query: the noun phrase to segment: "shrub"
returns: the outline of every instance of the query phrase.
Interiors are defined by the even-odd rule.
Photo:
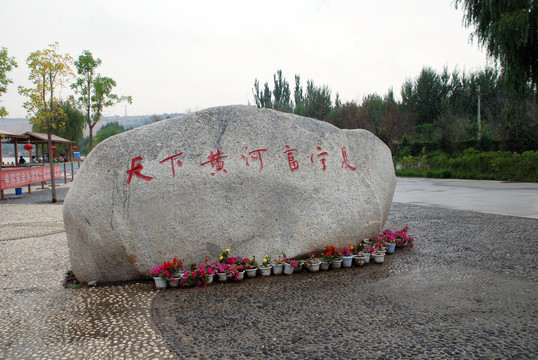
[[[451,157],[445,153],[439,151],[435,151],[427,155],[415,156],[408,155],[395,160],[396,172],[398,176],[416,176],[442,178],[485,179],[502,180],[509,180],[538,182],[538,151],[527,151],[522,154],[496,151],[481,152],[473,148],[469,148],[459,155]]]

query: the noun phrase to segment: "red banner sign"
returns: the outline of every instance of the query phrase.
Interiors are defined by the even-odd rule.
[[[50,180],[51,179],[50,166],[39,166],[35,167],[20,167],[9,169],[4,169],[0,170],[0,190],[17,187]],[[62,165],[54,165],[54,175],[56,179],[62,177]]]

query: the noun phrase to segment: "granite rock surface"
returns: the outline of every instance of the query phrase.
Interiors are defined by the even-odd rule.
[[[209,109],[152,124],[117,135],[98,145],[88,156],[73,183],[64,203],[63,212],[72,268],[79,281],[117,281],[141,278],[157,265],[176,256],[187,264],[217,259],[222,249],[229,248],[235,256],[263,258],[264,254],[295,256],[305,255],[330,244],[342,246],[380,232],[388,215],[396,182],[390,151],[382,141],[366,130],[341,130],[325,122],[266,109],[244,106],[228,106]]]

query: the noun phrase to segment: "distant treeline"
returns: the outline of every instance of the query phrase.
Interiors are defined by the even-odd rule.
[[[340,128],[354,129],[359,128],[371,131],[388,145],[396,156],[407,156],[439,150],[448,154],[460,153],[466,149],[472,147],[486,151],[499,150],[521,152],[538,149],[538,110],[536,93],[530,91],[524,99],[514,95],[498,71],[489,67],[483,70],[470,73],[461,72],[456,69],[451,72],[445,67],[441,73],[425,66],[416,78],[407,80],[400,89],[401,101],[396,101],[392,88],[385,95],[371,94],[364,97],[360,103],[350,101],[343,103],[338,94],[333,100],[329,86],[316,86],[312,80],[307,81],[306,89],[302,88],[300,76],[296,75],[293,90],[280,69],[273,76],[273,89],[266,82],[262,89],[258,80],[254,82],[253,94],[256,106],[293,113],[326,121]],[[480,101],[480,131],[478,121],[478,105]]]

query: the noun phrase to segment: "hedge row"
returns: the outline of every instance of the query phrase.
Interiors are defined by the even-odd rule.
[[[424,155],[416,156],[405,156],[399,159],[395,159],[396,172],[397,176],[413,176],[443,178],[478,179],[501,180],[505,181],[508,180],[530,182],[538,182],[538,151],[527,151],[521,154],[510,152],[491,151],[489,152],[481,152],[470,147],[460,155],[456,156],[450,156],[441,152],[436,152]]]

